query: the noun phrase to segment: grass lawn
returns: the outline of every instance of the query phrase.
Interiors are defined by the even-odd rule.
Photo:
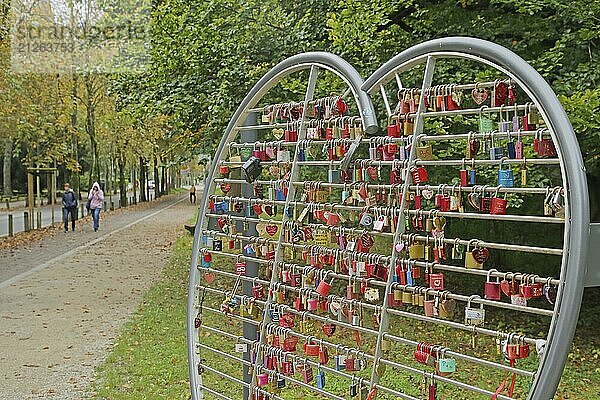
[[[189,257],[191,253],[192,238],[187,233],[175,242],[171,260],[164,270],[162,279],[146,293],[139,308],[116,341],[114,349],[105,362],[98,368],[95,382],[91,389],[93,399],[189,399],[189,393],[185,328]],[[600,327],[600,321],[597,317],[600,311],[600,289],[587,289],[574,344],[556,399],[600,399],[600,338],[597,333]],[[396,373],[389,367],[382,380],[382,384],[414,392],[419,379],[408,380],[405,374]],[[207,386],[223,392],[234,398],[241,398],[240,388],[206,371],[203,377]],[[242,376],[239,366],[229,360],[220,360],[212,353],[205,351],[201,354],[207,361],[207,365],[214,366],[241,380]],[[235,342],[206,332],[202,335],[202,342],[238,356],[232,350]],[[225,331],[238,332],[239,322],[224,319],[222,315],[206,312],[204,318],[205,324],[214,326],[218,321]],[[458,372],[456,377],[464,380],[497,382],[498,376],[481,376],[479,371],[465,369]],[[327,373],[327,388],[342,395],[347,392],[347,381],[337,379],[332,375]],[[450,345],[459,348],[464,339],[441,328],[434,339],[442,339]],[[284,391],[282,397],[292,399],[316,397],[299,389]],[[443,399],[466,399],[483,398],[474,395],[469,397],[455,396],[450,391],[437,397]],[[411,336],[411,331],[418,330],[419,325],[403,326],[401,333]],[[210,301],[209,306],[218,308],[218,303]],[[396,349],[408,354],[406,350],[397,345]],[[527,385],[523,378],[521,385]],[[398,361],[403,360],[396,355]]]

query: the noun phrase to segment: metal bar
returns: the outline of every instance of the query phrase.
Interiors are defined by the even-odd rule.
[[[524,215],[497,215],[473,213],[447,212],[442,212],[436,209],[426,210],[421,209],[419,210],[408,210],[409,214],[416,215],[420,214],[425,215],[431,211],[435,211],[437,216],[441,216],[453,218],[466,219],[496,220],[501,221],[533,222],[563,224],[565,220],[554,217],[543,217]],[[233,200],[250,204],[264,204],[285,205],[284,201],[276,201],[261,199],[244,199],[222,196],[210,195],[211,199],[229,201]],[[320,204],[312,204],[313,209],[342,210],[364,211],[365,207],[339,205],[328,203],[322,203]],[[366,207],[366,209],[375,212],[389,209],[391,207]],[[293,201],[294,206],[308,206],[309,203],[298,201]],[[397,215],[397,208],[392,207]],[[392,213],[387,212],[388,215],[396,215]]]
[[[257,328],[254,324],[244,323],[242,327],[244,337],[255,339],[257,334]],[[242,142],[251,142],[256,141],[258,134],[257,130],[246,130],[240,133],[240,138]],[[245,197],[251,197],[253,193],[253,186],[244,180],[240,187],[240,194]],[[254,277],[258,276],[258,263],[254,262],[248,262],[246,266],[246,272],[248,276]],[[244,282],[242,285],[243,293],[248,296],[252,294],[252,283],[248,282]],[[244,123],[245,126],[251,125],[257,118],[257,113],[249,113]],[[254,235],[258,235],[255,223],[249,222],[247,226],[247,234]],[[243,366],[243,376],[246,383],[251,383],[252,375],[248,373],[248,366]],[[251,393],[245,388],[244,391],[244,398],[249,398]],[[244,354],[244,359],[250,360],[250,354],[248,353]],[[251,211],[250,209],[245,209],[246,215],[249,216]],[[237,226],[237,228],[243,228],[243,223],[242,226]]]
[[[377,367],[382,351],[383,334],[388,331],[389,325],[389,317],[387,312],[388,306],[388,301],[390,290],[390,286],[393,281],[393,275],[391,272],[396,265],[396,260],[399,253],[394,250],[394,246],[391,246],[391,258],[388,265],[389,271],[386,284],[381,312],[381,317],[375,350],[374,359],[371,376],[371,387],[379,382],[380,377],[377,373]],[[423,119],[421,115],[424,108],[424,95],[420,98],[415,121],[413,139],[418,134],[422,132],[423,126]],[[430,86],[435,68],[435,58],[428,58],[423,79],[423,87]],[[405,226],[403,218],[398,218],[394,236],[394,243],[398,243],[400,236],[405,232]],[[408,169],[404,169],[404,173],[402,198],[406,199],[408,195],[408,186],[412,180]],[[408,156],[409,163],[415,159],[416,155],[416,145],[411,146],[409,158]],[[407,202],[402,201],[400,205],[399,215],[403,216]]]
[[[445,111],[427,111],[422,113],[423,117],[456,116],[457,115],[469,115],[490,113],[503,112],[508,110],[513,111],[522,111],[527,110],[531,108],[536,108],[532,105],[510,105],[512,106],[493,107],[483,106],[479,108],[464,109]],[[417,114],[412,113],[407,116],[413,117]]]
[[[474,160],[470,159],[463,161],[463,159],[450,159],[446,160],[438,160],[430,161],[416,160],[413,164],[419,166],[461,166],[464,162],[468,165],[500,165],[500,160],[476,159]],[[553,158],[537,158],[533,159],[505,159],[501,163],[505,165],[514,164],[523,164],[524,160],[526,161],[527,165],[560,165],[559,159]],[[321,166],[340,165],[340,161],[334,161],[325,160],[321,161],[296,161],[287,163],[275,161],[264,161],[260,164],[267,165],[288,165],[290,164],[304,166]],[[356,159],[353,163],[362,162],[371,166],[391,166],[398,165],[398,160],[393,161],[373,160],[368,159],[364,160]],[[240,167],[244,164],[241,162],[221,161],[219,165],[226,165],[232,167]]]
[[[381,85],[380,88],[380,90],[383,100],[386,110],[388,116],[392,115],[392,113],[388,99],[385,89],[383,85]]]
[[[233,400],[232,398],[225,396],[205,386],[203,386],[200,388],[204,391],[217,397],[220,399],[227,400]]]
[[[470,138],[480,138],[482,139],[491,138],[492,135],[499,136],[501,140],[503,136],[511,136],[518,137],[519,134],[523,137],[535,136],[536,133],[549,134],[550,130],[542,128],[535,131],[525,131],[489,132],[481,133],[477,132],[439,135],[421,135],[419,139],[423,141],[442,140],[465,140]],[[361,144],[378,143],[396,143],[404,141],[411,137],[400,137],[398,138],[386,136],[376,136],[374,137],[363,137],[359,140]],[[309,143],[315,145],[321,145],[328,144],[334,141],[343,144],[352,144],[357,139],[348,139],[338,138],[340,139],[322,140],[316,140],[310,139]],[[281,140],[277,141],[258,141],[257,143],[261,145],[272,144],[281,147],[291,147],[296,146],[299,142],[291,142]],[[227,145],[232,148],[252,148],[254,144],[232,142]],[[322,122],[326,122],[330,119],[323,119]],[[262,128],[268,125],[258,125]],[[280,124],[283,128],[286,124]],[[274,127],[272,124],[268,127]]]
[[[479,192],[483,191],[486,193],[503,193],[526,194],[537,194],[546,195],[554,189],[550,187],[542,188],[535,188],[531,187],[521,188],[518,187],[508,188],[504,186],[483,186],[479,185],[471,186],[463,186],[443,184],[434,185],[428,184],[426,185],[409,185],[410,191],[423,190],[432,190],[436,192],[440,192],[449,194],[459,192],[469,193],[474,191]],[[374,190],[380,190],[378,189],[389,190],[399,186],[396,184],[386,184],[366,183],[368,187]],[[352,185],[341,183],[337,183],[319,182],[322,188],[337,188],[342,189],[347,188]],[[243,184],[247,182],[243,180],[223,178],[219,178],[214,181],[218,183]],[[273,185],[281,181],[279,180],[256,180],[257,184]],[[291,184],[297,186],[304,186],[308,181],[296,181]]]
[[[438,211],[435,216],[452,217],[450,218],[469,219],[494,220],[520,222],[532,222],[549,223],[562,224],[566,221],[564,219],[552,217],[542,217],[526,215],[501,215],[483,214],[471,213],[449,212],[444,212]],[[408,210],[409,215],[421,215],[426,214],[429,210]]]
[[[563,249],[523,245],[518,245],[483,241],[478,239],[471,239],[449,238],[444,237],[443,242],[447,244],[474,245],[494,249],[524,252],[531,253],[553,255],[563,255]],[[340,227],[321,224],[308,223],[302,225],[313,229],[340,232],[351,234],[356,233],[356,229],[352,228]],[[270,224],[282,225],[282,222],[278,220],[247,217],[228,216],[229,219],[237,221],[244,221],[250,223],[266,222]],[[402,234],[401,239],[407,239],[412,238],[416,241],[422,242],[433,241],[434,237],[429,235],[425,236],[413,234]],[[393,233],[367,230],[368,233],[375,236],[390,237],[394,237]],[[207,213],[208,218],[219,218],[223,216],[219,214]],[[558,279],[556,282],[550,284],[559,284]],[[545,283],[545,281],[539,283]]]

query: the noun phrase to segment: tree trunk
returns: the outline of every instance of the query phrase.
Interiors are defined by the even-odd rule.
[[[161,180],[159,174],[157,159],[156,154],[153,158],[154,179],[155,181],[155,198],[159,198],[161,194],[160,189],[160,182]]]
[[[117,162],[119,173],[119,182],[120,200],[120,204],[122,208],[127,205],[126,179],[125,174],[125,162],[122,158],[118,158]]]
[[[132,168],[132,178],[133,198],[133,203],[136,204],[137,202],[137,186],[136,171],[135,164]]]
[[[145,161],[143,157],[140,157],[139,162],[140,160],[140,174],[139,172],[140,180],[140,202],[145,202],[147,201],[146,194],[146,187],[147,177],[145,173]]]
[[[3,166],[3,194],[6,196],[12,196],[12,177],[11,170],[12,166],[13,146],[14,144],[11,138],[9,138],[6,143],[4,151]]]

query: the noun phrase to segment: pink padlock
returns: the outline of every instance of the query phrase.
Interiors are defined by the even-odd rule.
[[[269,378],[268,374],[264,373],[263,374],[259,374],[257,377],[257,382],[258,386],[266,386],[269,382]]]

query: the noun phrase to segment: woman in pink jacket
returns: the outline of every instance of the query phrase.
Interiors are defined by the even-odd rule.
[[[89,192],[88,197],[89,203],[89,207],[92,213],[93,219],[93,225],[94,231],[98,231],[99,225],[99,218],[100,212],[103,206],[104,196],[103,192],[98,183],[94,182]]]

